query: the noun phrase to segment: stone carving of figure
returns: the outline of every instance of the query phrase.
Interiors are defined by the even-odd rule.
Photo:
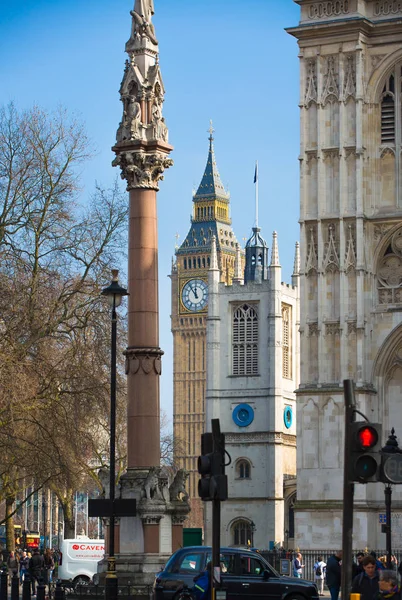
[[[144,36],[148,38],[154,45],[158,44],[155,34],[154,27],[152,23],[152,17],[154,13],[154,0],[136,0],[134,10],[130,12],[133,19],[131,36],[128,44],[129,48],[133,43],[137,36],[141,37]]]
[[[163,500],[163,496],[160,490],[159,485],[159,477],[160,469],[153,467],[151,467],[147,476],[143,484],[141,495],[143,499],[150,500]]]
[[[162,107],[163,99],[160,97],[156,97],[152,109],[152,122],[154,126],[154,135],[156,139],[161,139],[167,141],[168,134],[168,130],[163,117],[162,116]]]
[[[139,102],[135,99],[131,99],[128,108],[128,121],[130,129],[130,139],[139,139],[141,136],[141,106]]]
[[[169,488],[170,501],[175,501],[188,502],[189,496],[185,488],[185,482],[189,475],[187,471],[183,469],[179,469],[176,474]]]

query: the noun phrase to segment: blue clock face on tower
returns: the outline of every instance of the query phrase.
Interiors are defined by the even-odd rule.
[[[291,407],[290,406],[286,406],[284,410],[284,423],[286,428],[289,429],[291,428],[293,421],[293,412]]]
[[[232,417],[235,424],[240,427],[246,427],[251,424],[254,419],[254,411],[252,407],[248,404],[240,404],[235,407],[232,414]]]
[[[194,279],[187,281],[182,290],[182,302],[186,309],[192,312],[197,312],[202,310],[206,307],[208,300],[208,288],[207,284],[204,280],[200,279]]]

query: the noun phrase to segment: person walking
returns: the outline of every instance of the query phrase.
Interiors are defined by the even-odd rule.
[[[358,575],[363,572],[362,561],[365,555],[363,552],[359,552],[356,554],[356,558],[357,562],[353,562],[352,569],[352,580]]]
[[[22,585],[29,568],[29,559],[26,552],[24,551],[21,556],[19,565],[20,567],[19,574],[20,572],[20,584]]]
[[[193,587],[192,592],[196,600],[210,600],[211,596],[211,583],[212,567],[212,563],[210,560],[206,566],[206,569],[193,579],[194,583]]]
[[[326,568],[326,564],[324,561],[322,556],[318,556],[317,560],[313,567],[315,580],[318,590],[319,596],[324,596],[324,584]]]
[[[362,564],[364,572],[355,577],[352,583],[352,593],[356,593],[360,594],[360,600],[377,600],[379,593],[379,574],[376,565],[376,559],[371,555],[364,557]]]
[[[378,598],[381,600],[401,600],[401,590],[398,584],[398,574],[393,570],[383,570],[379,572],[379,594]]]
[[[52,555],[52,551],[48,548],[45,550],[44,557],[44,568],[45,580],[45,584],[48,585],[51,583],[52,579],[52,575],[54,567],[54,560]]]
[[[340,590],[341,582],[341,567],[342,551],[340,550],[328,558],[326,568],[326,580],[327,586],[330,592],[331,600],[338,600]]]
[[[293,573],[294,577],[302,578],[302,568],[303,570],[304,566],[302,563],[302,557],[301,553],[296,553],[296,556],[293,561]]]
[[[31,578],[31,584],[32,596],[36,598],[36,583],[38,583],[40,578],[41,578],[44,567],[44,561],[43,556],[40,556],[39,549],[35,549],[32,556],[29,561],[29,570]]]
[[[7,560],[7,565],[9,573],[10,578],[14,575],[18,574],[18,560],[15,555],[15,552],[11,551]]]

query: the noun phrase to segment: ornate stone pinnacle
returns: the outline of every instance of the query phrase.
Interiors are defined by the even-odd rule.
[[[173,160],[166,156],[166,154],[160,152],[150,153],[149,154],[143,151],[135,151],[129,150],[121,152],[117,155],[113,162],[113,166],[119,166],[121,170],[121,178],[127,180],[127,191],[135,189],[150,189],[159,191],[158,182],[164,178],[164,170],[173,165]]]

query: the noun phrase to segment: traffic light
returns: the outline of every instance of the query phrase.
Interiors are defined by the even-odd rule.
[[[399,447],[395,433],[393,427],[386,444],[382,449],[381,456],[381,461],[380,480],[385,483],[402,484],[402,451]]]
[[[204,433],[201,437],[201,456],[198,457],[198,471],[201,476],[198,485],[198,493],[201,499],[205,501],[220,500],[226,500],[228,496],[227,481],[227,477],[224,473],[225,457],[225,449],[224,434],[220,435],[219,444],[214,444],[213,433]]]
[[[381,424],[361,421],[350,423],[349,428],[349,441],[351,452],[349,470],[349,481],[361,483],[374,482],[379,481],[380,473],[381,456],[380,452],[381,448],[381,438],[382,428]]]

